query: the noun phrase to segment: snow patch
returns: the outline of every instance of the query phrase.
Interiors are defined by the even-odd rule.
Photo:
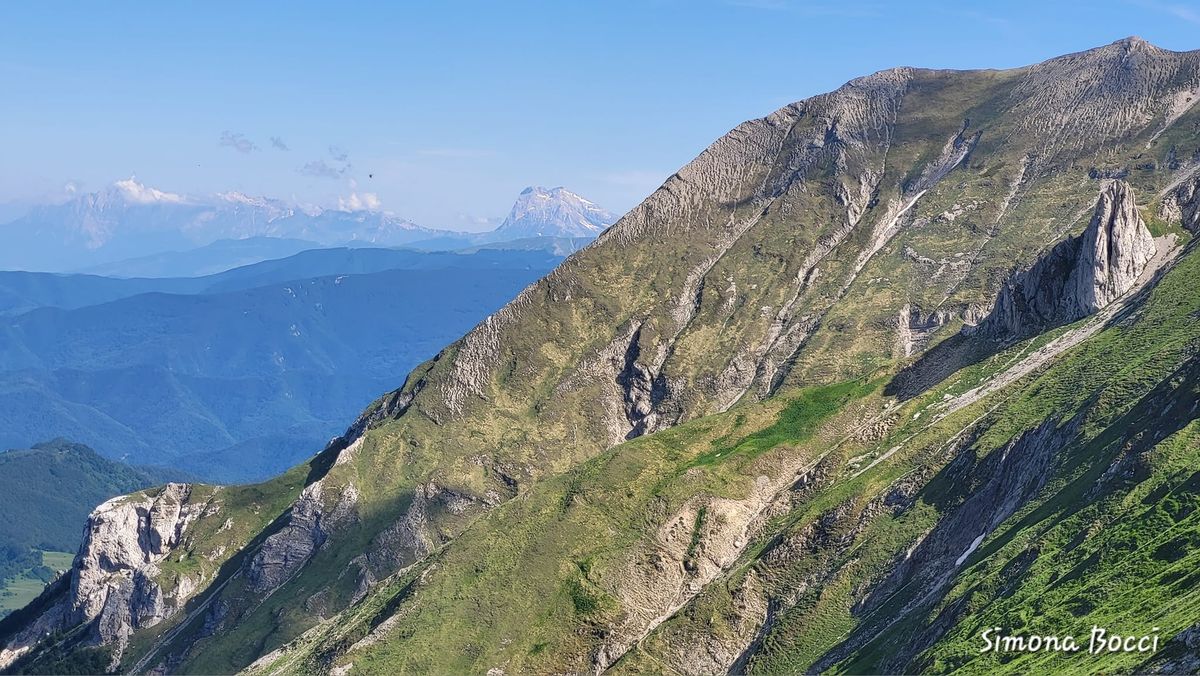
[[[954,566],[961,566],[971,554],[975,551],[985,538],[987,532],[985,532],[974,539],[970,545],[957,559]]]

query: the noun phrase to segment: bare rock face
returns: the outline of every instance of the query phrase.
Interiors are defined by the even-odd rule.
[[[153,496],[145,493],[115,498],[97,507],[89,517],[85,528],[84,539],[71,570],[68,595],[31,624],[31,631],[22,632],[0,649],[0,669],[8,666],[31,648],[46,634],[81,625],[91,625],[91,641],[102,645],[117,644],[115,653],[118,657],[128,636],[138,629],[153,626],[179,609],[195,589],[193,584],[181,584],[167,592],[159,584],[159,563],[168,557],[179,544],[187,528],[204,510],[206,504],[191,502],[192,487],[188,484],[170,483]]]
[[[191,485],[173,483],[166,486],[154,497],[121,497],[104,503],[93,512],[87,523],[84,540],[74,566],[71,587],[71,612],[77,624],[96,620],[96,631],[101,642],[106,643],[140,628],[152,626],[172,612],[179,599],[168,602],[155,579],[159,571],[156,564],[165,559],[179,543],[185,529],[202,512],[204,505],[190,503]]]
[[[1116,180],[1102,188],[1091,223],[1081,236],[1068,238],[1057,245],[1028,269],[1013,276],[1003,287],[989,316],[983,322],[967,331],[1001,337],[1022,337],[1047,327],[1071,322],[1101,310],[1133,287],[1154,256],[1156,249],[1153,238],[1139,214],[1131,188],[1124,181]]]
[[[328,537],[323,527],[320,503],[320,483],[308,486],[292,507],[288,523],[283,529],[267,538],[253,559],[247,572],[247,578],[251,589],[257,592],[266,592],[279,586],[304,564]]]
[[[327,539],[322,502],[322,482],[318,481],[306,487],[293,505],[287,524],[278,532],[268,537],[250,563],[247,576],[251,589],[257,592],[267,592],[279,586],[300,568]]]
[[[1155,254],[1153,238],[1143,222],[1136,206],[1131,188],[1123,181],[1113,181],[1101,192],[1091,224],[1084,233],[1080,245],[1080,256],[1068,285],[1068,292],[1076,303],[1077,310],[1087,315],[1105,307],[1132,287]]]
[[[358,518],[357,510],[360,495],[353,483],[331,490],[324,478],[306,486],[292,505],[286,524],[277,532],[267,537],[249,564],[246,574],[251,589],[259,593],[271,592],[292,577],[328,540],[330,532],[353,522]],[[332,505],[326,503],[326,493],[336,495],[337,499]],[[351,455],[358,449],[352,444],[342,452]]]
[[[1182,182],[1171,191],[1164,199],[1160,209],[1161,215],[1168,220],[1180,222],[1183,227],[1193,233],[1200,233],[1200,176]]]
[[[927,313],[918,306],[911,304],[905,304],[897,315],[896,323],[897,331],[897,341],[896,354],[900,357],[908,357],[925,349],[935,332],[953,319],[953,314],[949,310],[939,309]]]

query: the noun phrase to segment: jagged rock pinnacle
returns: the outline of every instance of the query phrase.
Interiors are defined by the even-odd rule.
[[[991,314],[976,328],[967,330],[1005,336],[1023,336],[1047,327],[1071,322],[1101,310],[1133,287],[1154,256],[1156,249],[1152,235],[1146,227],[1137,208],[1132,189],[1125,181],[1115,180],[1102,187],[1089,227],[1080,235],[1061,242],[1028,269],[1015,275],[1001,290]]]

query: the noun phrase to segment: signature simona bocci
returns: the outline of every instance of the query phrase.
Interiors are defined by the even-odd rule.
[[[1160,627],[1153,627],[1150,634],[1136,635],[1121,635],[1112,633],[1107,629],[1093,625],[1085,641],[1081,643],[1074,635],[1013,635],[1005,634],[1000,627],[991,627],[981,633],[982,646],[979,652],[1078,652],[1084,649],[1091,654],[1125,652],[1152,653],[1158,651]]]

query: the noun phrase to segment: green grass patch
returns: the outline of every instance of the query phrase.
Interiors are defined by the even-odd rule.
[[[39,551],[40,565],[30,567],[0,582],[0,618],[26,605],[40,594],[50,580],[58,573],[70,568],[74,555],[66,552]]]
[[[856,380],[837,384],[803,389],[791,396],[773,425],[745,436],[735,442],[717,440],[714,448],[691,461],[686,468],[713,465],[732,455],[744,460],[750,460],[782,444],[802,442],[812,438],[823,422],[843,409],[849,402],[863,397],[875,390],[883,381]]]

